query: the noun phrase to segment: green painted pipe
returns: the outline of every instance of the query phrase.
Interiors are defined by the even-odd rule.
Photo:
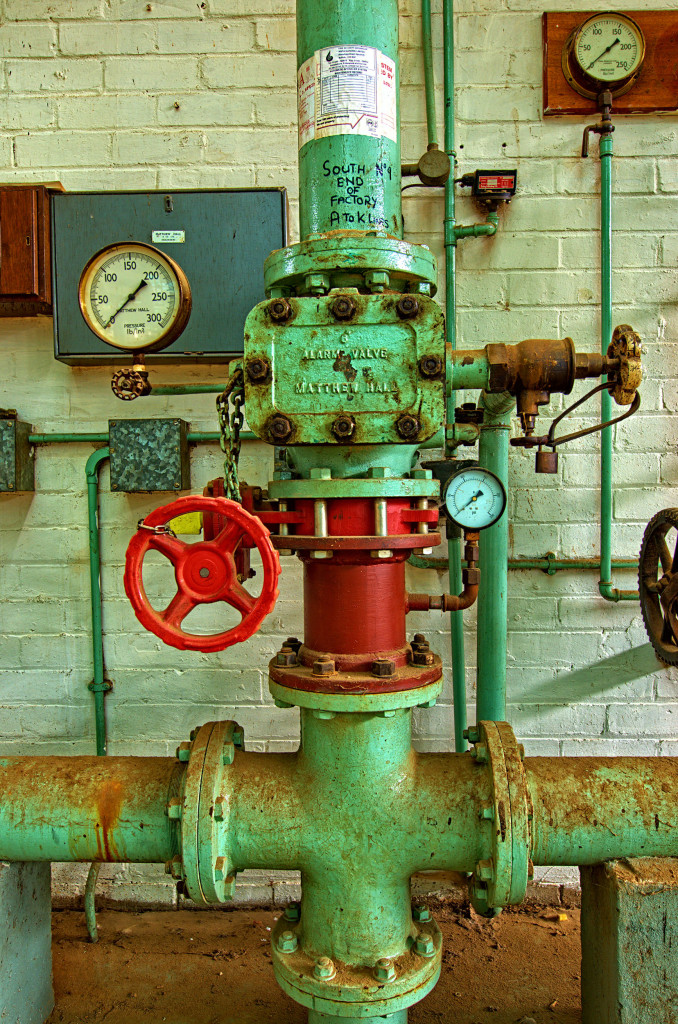
[[[612,170],[613,142],[611,133],[600,136],[599,150],[601,174],[601,353],[605,356],[612,337]],[[601,575],[599,586],[600,594],[607,600],[615,602],[640,600],[638,590],[622,590],[613,586],[611,553],[612,549],[613,498],[612,467],[613,428],[609,427],[601,431],[601,512],[600,545]],[[612,398],[607,390],[601,392],[601,421],[605,422],[612,417]]]
[[[96,906],[95,902],[96,886],[101,866],[101,862],[97,861],[93,861],[90,866],[86,882],[84,897],[84,907],[86,926],[90,940],[93,943],[98,941],[98,930],[96,918]]]
[[[153,386],[150,395],[164,396],[203,394],[221,393],[224,389],[224,384],[194,384],[184,383],[184,384]]]
[[[548,555],[543,558],[525,558],[509,559],[508,564],[509,570],[540,570],[549,575],[554,575],[559,571],[582,569],[599,571],[601,563],[598,559],[584,559],[580,558],[566,559],[559,559]],[[407,560],[416,568],[431,569],[438,571],[447,571],[449,564],[447,558],[428,557],[413,555]],[[638,561],[634,559],[612,559],[613,567],[622,570],[638,570]],[[462,568],[467,564],[462,561]]]
[[[297,0],[297,66],[301,68],[320,51],[331,48],[321,59],[332,56],[331,47],[350,45],[374,47],[395,64],[395,123],[390,130],[395,138],[347,133],[306,141],[299,153],[300,234],[302,239],[313,233],[335,230],[385,230],[397,237],[402,238],[400,133],[399,126],[398,10],[397,0],[382,0],[378,3],[365,4],[363,0]]]
[[[94,693],[96,746],[97,755],[102,756],[107,754],[107,746],[104,695],[111,688],[111,684],[105,679],[102,621],[102,603],[100,577],[100,549],[98,523],[98,478],[101,464],[111,456],[108,448],[101,448],[94,452],[87,461],[85,468],[88,502],[89,556],[93,662],[93,679],[88,688]]]
[[[455,391],[465,389],[478,389],[483,390],[489,386],[489,367],[486,349],[478,349],[457,351],[451,342],[448,333],[448,340],[446,348],[447,370],[447,383],[448,396],[452,396]]]
[[[424,68],[427,130],[429,148],[438,147],[437,119],[436,110],[434,73],[433,66],[432,26],[431,21],[431,0],[422,0],[421,5],[422,29],[422,45]]]
[[[498,214],[493,211],[488,212],[486,222],[472,225],[461,225],[455,226],[454,231],[456,240],[472,237],[491,236],[497,233],[498,225]]]
[[[477,720],[504,721],[506,717],[507,586],[508,582],[508,512],[495,525],[483,531],[480,546],[480,561],[481,583],[478,600],[477,655]],[[514,399],[509,395],[483,393],[478,404],[486,411],[480,433],[479,464],[495,473],[507,489],[508,481],[509,426],[514,409]]]
[[[69,433],[29,434],[29,443],[35,445],[42,445],[62,443],[98,443],[109,444],[109,432],[89,433],[81,433],[73,432]],[[189,431],[187,435],[188,442],[194,444],[212,442],[218,442],[221,438],[219,432]],[[250,431],[242,431],[240,435],[241,441],[254,441],[259,440],[258,436]]]
[[[0,757],[0,861],[166,862],[176,851],[177,841],[175,824],[166,815],[168,797],[178,791],[179,762],[170,758],[148,757]]]

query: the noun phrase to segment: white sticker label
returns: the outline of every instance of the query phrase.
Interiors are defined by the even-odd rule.
[[[312,140],[335,135],[362,135],[376,138],[385,137],[397,142],[396,92],[395,63],[375,48],[359,45],[346,45],[320,49],[300,67],[298,74],[299,147]]]
[[[154,230],[152,233],[152,242],[159,243],[185,243],[185,230]]]

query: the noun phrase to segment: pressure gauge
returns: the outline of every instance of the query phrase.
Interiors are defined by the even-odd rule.
[[[631,88],[641,70],[645,55],[645,41],[643,33],[637,24],[628,15],[617,13],[593,14],[581,23],[571,34],[565,44],[562,55],[562,66],[565,77],[572,88],[585,97],[597,98],[603,90],[609,90],[613,96],[620,96]]]
[[[443,499],[446,510],[452,521],[464,529],[479,530],[491,526],[501,518],[506,506],[506,492],[500,479],[493,473],[479,466],[473,466],[461,470],[451,477],[445,489]]]
[[[82,314],[89,328],[103,341],[119,349],[136,352],[159,350],[175,341],[185,328],[191,312],[191,289],[185,274],[175,261],[153,246],[138,242],[121,242],[107,246],[92,256],[82,272],[79,285],[79,303]]]

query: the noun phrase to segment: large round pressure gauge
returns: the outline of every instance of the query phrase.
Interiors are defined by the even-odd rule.
[[[604,13],[593,15],[581,23],[571,34],[565,44],[562,55],[563,72],[569,84],[580,94],[588,98],[596,98],[605,90],[609,90],[613,96],[620,96],[631,88],[641,70],[645,55],[645,39],[639,26],[628,15],[617,13]]]
[[[469,530],[479,530],[492,526],[501,518],[506,506],[506,492],[502,483],[496,475],[484,468],[477,466],[461,470],[451,477],[445,489],[443,499],[446,510],[452,521],[462,528]]]
[[[122,242],[107,246],[92,256],[82,272],[79,285],[79,303],[82,314],[89,328],[103,341],[119,349],[135,352],[159,350],[171,344],[184,330],[191,312],[191,289],[185,274],[175,261],[153,246],[138,242]]]

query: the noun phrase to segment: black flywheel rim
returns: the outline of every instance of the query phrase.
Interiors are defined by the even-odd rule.
[[[639,576],[638,583],[642,616],[649,639],[658,657],[667,664],[678,665],[678,508],[668,508],[657,513],[649,522],[644,534],[639,559]],[[675,537],[668,538],[671,531],[675,531]]]

